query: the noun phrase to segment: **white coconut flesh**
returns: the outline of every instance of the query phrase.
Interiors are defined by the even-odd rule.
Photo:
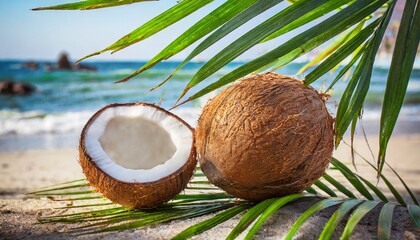
[[[109,107],[102,112],[93,121],[86,132],[85,139],[85,148],[87,153],[99,168],[108,175],[120,181],[131,183],[144,183],[156,181],[162,178],[170,175],[185,165],[190,155],[193,140],[192,131],[182,122],[175,117],[167,113],[152,106],[142,105],[129,105],[127,106]]]

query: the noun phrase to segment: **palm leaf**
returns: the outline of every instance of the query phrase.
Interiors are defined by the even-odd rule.
[[[280,36],[290,31],[306,24],[330,12],[339,8],[338,2],[334,1],[329,1],[320,7],[315,9],[299,18],[271,35],[263,40],[262,42],[264,42]],[[315,43],[319,40],[315,39],[311,39],[305,44],[295,49],[281,57],[273,63],[268,65],[272,65],[272,71],[276,70],[282,67],[291,62],[297,58],[313,50],[319,44]],[[265,69],[264,67],[261,69]]]
[[[66,192],[56,193],[53,195],[59,196],[63,196],[80,195],[84,195],[93,193],[97,193],[96,192],[92,190],[87,190],[89,191],[76,191],[72,192],[70,191]],[[33,195],[42,196],[48,196],[51,194],[49,193],[36,193]]]
[[[322,190],[330,196],[333,197],[337,197],[336,193],[325,184],[322,181],[318,180],[313,184],[317,187]]]
[[[321,61],[329,56],[342,46],[345,43],[350,39],[351,39],[360,32],[363,27],[364,23],[365,25],[366,20],[363,20],[353,29],[347,32],[342,34],[341,36],[337,38],[327,47],[323,50],[314,58],[298,70],[297,74],[301,74],[311,67],[318,65]],[[370,34],[372,31],[372,29],[370,29]]]
[[[391,170],[397,177],[403,185],[406,190],[409,194],[412,200],[416,205],[420,205],[415,195],[414,194],[402,178],[396,171],[394,168],[392,168],[388,163],[387,165]]]
[[[394,196],[399,203],[405,206],[406,204],[401,195],[396,189],[391,182],[387,179],[385,175],[381,173],[380,176],[381,178],[387,186],[390,191]],[[388,164],[387,165],[391,170],[397,177],[403,185],[406,190],[409,194],[413,202],[419,206],[418,201],[413,192],[408,186],[398,173]],[[360,179],[362,179],[377,195],[383,202],[388,202],[388,200],[379,189],[371,183],[365,179],[364,179],[359,175],[358,175]],[[370,166],[377,172],[378,170],[373,164],[369,162],[366,158],[356,151],[353,151],[360,157]]]
[[[352,200],[348,200],[341,204],[341,205],[334,213],[326,224],[319,238],[322,239],[331,239],[332,234],[333,232],[336,227],[344,217],[345,215],[351,211],[351,209],[362,202],[362,200],[358,199],[350,199]]]
[[[163,211],[158,213],[154,215],[149,215],[139,220],[135,220],[139,218],[134,218],[133,221],[127,222],[129,223],[118,224],[114,226],[104,227],[99,228],[92,231],[88,231],[88,233],[98,233],[114,231],[118,231],[137,228],[149,225],[153,225],[155,224],[169,222],[169,221],[196,217],[223,210],[235,206],[231,203],[229,204],[219,204],[211,207],[205,206],[207,207],[199,207],[191,209],[184,210],[168,211]],[[128,219],[124,219],[125,222]]]
[[[379,202],[371,201],[366,201],[361,204],[361,205],[357,207],[348,220],[341,237],[344,240],[349,239],[354,229],[363,217],[369,212],[376,206],[380,203]]]
[[[379,190],[376,186],[364,178],[357,174],[356,174],[360,180],[364,182],[376,195],[381,201],[387,203],[388,201],[387,197],[383,194],[383,192]]]
[[[353,166],[357,171],[356,162],[355,164],[354,147],[354,138],[356,130],[357,123],[358,119],[361,119],[362,117],[363,111],[361,108],[358,113],[356,115],[355,114],[351,123],[350,133],[351,143],[351,157]]]
[[[46,7],[42,7],[31,9],[34,10],[89,10],[101,8],[112,7],[123,5],[131,4],[139,2],[150,1],[157,1],[155,0],[119,0],[115,1],[105,0],[86,0],[84,1],[77,2],[73,3],[63,4],[52,6]]]
[[[401,195],[396,189],[390,181],[382,174],[381,173],[380,177],[384,182],[395,198],[401,205],[406,206],[406,203]]]
[[[190,61],[195,57],[208,48],[227,35],[253,18],[257,16],[272,7],[283,1],[284,0],[260,0],[230,20],[214,32],[199,44],[179,65],[166,79],[159,84],[150,90],[154,90],[159,87],[165,83],[178,71],[183,67]]]
[[[348,72],[349,72],[351,68],[356,62],[364,53],[366,46],[366,44],[363,44],[359,49],[359,50],[352,58],[340,71],[334,79],[326,90],[325,92],[327,92],[332,89],[335,84]]]
[[[173,239],[175,240],[178,239],[186,239],[193,236],[203,232],[219,224],[228,220],[247,209],[250,206],[246,205],[239,205],[241,206],[237,206],[230,208],[230,209],[218,214],[211,218],[207,220],[191,226],[186,229],[180,233],[176,235]]]
[[[346,166],[335,158],[332,158],[332,162],[331,160],[332,165],[342,172],[346,179],[363,195],[366,199],[373,200],[373,197],[366,188],[363,184],[353,172]]]
[[[211,192],[195,193],[184,193],[176,196],[174,200],[151,212],[145,212],[114,205],[108,208],[41,218],[40,223],[50,223],[57,222],[74,224],[82,222],[90,223],[75,228],[70,232],[79,235],[113,231],[118,231],[163,223],[170,221],[206,215],[218,212],[215,216],[189,227],[175,237],[182,239],[198,234],[219,224],[250,208],[248,212],[244,214],[239,222],[229,235],[227,239],[234,239],[251,225],[245,239],[251,239],[266,220],[283,206],[293,201],[297,201],[307,198],[324,198],[318,195],[295,194],[275,199],[269,199],[253,206],[244,201],[238,201],[227,194],[214,192],[213,186]],[[352,214],[347,223],[342,238],[346,239],[351,234],[358,223],[372,208],[380,203],[379,201],[365,201],[361,199],[356,199],[349,189],[345,188],[340,190],[345,193],[350,192],[354,199],[329,198],[316,203],[302,214],[296,221],[289,231],[287,238],[289,240],[310,216],[326,208],[336,205],[341,205],[331,217],[320,237],[327,237],[331,235],[336,226],[346,213],[350,212],[353,207],[361,203]],[[79,181],[74,183],[63,185],[65,189],[58,189],[54,187],[48,188],[40,192],[55,197],[65,196],[67,192],[71,196],[80,189],[86,189],[84,182]],[[386,236],[390,222],[389,217],[395,204],[384,204],[378,224],[378,236]],[[333,159],[334,171],[338,171],[345,176],[349,184],[356,178],[361,180],[372,189],[373,184],[366,184],[366,180],[359,176],[348,174],[352,171],[337,160]],[[107,202],[88,204],[76,205],[77,209],[85,207],[104,207],[113,203]],[[189,185],[211,186],[207,180],[203,180],[193,179]],[[415,222],[418,218],[418,209],[410,205],[410,214]],[[325,173],[324,178],[329,183],[338,181]],[[324,186],[333,191],[321,181],[317,181],[316,187]],[[103,198],[89,195],[86,197],[93,197],[98,200]],[[375,193],[381,190],[373,188]],[[201,174],[199,170],[195,175]],[[359,187],[358,191],[364,191]],[[83,200],[74,200],[78,202]]]
[[[223,4],[196,23],[166,47],[159,53],[149,61],[141,68],[118,82],[128,81],[129,79],[150,68],[159,62],[172,56],[181,51],[187,47],[222,25],[225,22],[231,19],[239,13],[253,4],[258,0],[243,0],[238,6],[237,1],[233,0],[229,0]]]
[[[418,228],[420,228],[420,206],[416,205],[412,205],[410,203],[407,207],[408,210],[411,217],[413,221],[417,227]]]
[[[414,61],[416,56],[416,52],[419,45],[420,37],[420,10],[419,1],[411,0],[406,2],[406,3],[401,21],[401,26],[398,33],[387,82],[381,116],[380,133],[380,146],[378,160],[378,177],[385,163],[386,149],[400,111],[403,102]]]
[[[316,195],[317,193],[317,192],[313,187],[309,187],[305,189],[306,192],[312,194]]]
[[[326,172],[323,176],[323,178],[336,188],[338,190],[342,193],[350,198],[356,198],[356,197],[353,192],[352,192],[347,188],[332,177],[328,174]]]
[[[187,16],[206,5],[214,0],[202,0],[198,1],[192,0],[184,0],[174,6],[156,17],[150,20],[135,30],[120,39],[108,47],[102,50],[88,55],[82,58],[77,61],[78,62],[89,57],[95,56],[107,51],[118,51],[147,38],[164,29]]]
[[[380,19],[377,19],[371,23],[365,28],[359,32],[357,32],[346,41],[345,44],[340,41],[341,45],[337,46],[338,49],[313,70],[305,77],[305,84],[311,84],[326,73],[339,64],[348,56],[356,50],[359,46],[365,42],[367,38],[371,35],[372,31],[379,25]],[[305,66],[301,68],[305,70]],[[352,35],[351,32],[347,35]],[[322,58],[325,57],[321,54]]]
[[[343,199],[333,198],[329,198],[331,199],[326,199],[319,202],[314,205],[304,212],[295,222],[292,226],[285,238],[287,240],[291,240],[300,227],[301,227],[306,220],[316,213],[321,211],[325,209],[336,205],[342,203]]]
[[[111,202],[109,202],[105,200],[103,203],[86,204],[80,205],[74,205],[62,207],[56,208],[59,209],[65,209],[80,208],[97,207],[107,206],[112,205],[116,205],[115,203]]]
[[[250,61],[219,79],[196,93],[182,103],[193,100],[242,77],[273,62],[280,57],[301,46],[306,44],[310,39],[317,46],[340,33],[363,19],[384,4],[387,0],[377,0],[367,6],[364,1],[357,1],[338,13],[325,20],[312,28],[305,31],[278,47],[265,54],[262,56]],[[192,86],[187,86],[187,90]],[[195,77],[189,82],[194,81]],[[291,6],[297,6],[295,4]],[[193,83],[197,84],[198,82]]]
[[[261,41],[261,43],[266,42],[281,36],[282,35],[291,31],[323,16],[326,14],[338,9],[343,5],[343,2],[333,1],[328,1],[320,7],[317,8],[305,14],[294,21],[278,30]],[[350,3],[351,1],[344,3],[345,4]]]
[[[263,201],[254,206],[245,213],[239,222],[232,230],[229,235],[228,234],[227,240],[232,240],[236,238],[238,236],[253,222],[272,204],[275,200],[276,199],[267,199]]]
[[[378,235],[379,239],[391,239],[391,229],[393,216],[393,212],[395,207],[395,205],[390,203],[386,203],[381,210],[378,220]]]
[[[71,185],[67,186],[65,186],[59,185],[63,187],[56,187],[40,190],[35,192],[31,192],[27,194],[32,194],[36,195],[46,193],[51,193],[53,191],[64,190],[77,188],[76,189],[83,187],[87,187],[90,186],[87,182],[86,183],[76,184]]]
[[[381,180],[382,179],[398,202],[399,203],[404,206],[406,206],[406,203],[399,192],[396,189],[390,181],[382,174],[380,176]]]
[[[187,85],[179,99],[183,97],[187,91],[198,84],[221,68],[277,30],[280,29],[314,9],[321,6],[328,0],[302,0],[290,6],[251,30],[226,47],[204,64],[192,78]],[[249,62],[239,69],[245,68],[247,71],[241,71],[241,74],[235,74],[234,79],[226,81],[222,78],[216,82],[227,82],[222,85],[218,84],[218,87],[222,86],[239,78],[272,62],[277,58],[291,50],[295,49],[300,45],[319,34],[321,29],[317,29],[316,35],[314,30],[311,29],[299,35],[301,39],[296,39],[296,37],[284,44],[287,48],[284,53],[277,56],[273,54],[269,55],[271,57],[269,62],[261,57]],[[345,4],[349,0],[338,0],[337,3]],[[200,92],[204,90],[208,93],[206,88],[200,91]],[[232,73],[225,75],[226,78]],[[311,30],[312,36],[310,33],[306,33]],[[248,70],[248,67],[253,69]],[[196,98],[192,97],[191,100]],[[289,47],[287,43],[291,45]],[[320,23],[317,27],[321,25]],[[200,94],[201,96],[205,94]]]
[[[406,203],[399,192],[394,186],[387,178],[384,174],[380,173],[379,177],[386,185],[395,198],[401,205],[406,206]],[[359,155],[369,166],[377,172],[378,172],[378,169],[371,163],[369,161],[356,151],[354,152]],[[404,184],[402,185],[406,185],[402,179],[400,177],[399,180]],[[415,203],[416,201],[415,196],[413,200]],[[410,191],[411,193],[411,190]]]
[[[368,51],[366,51],[358,65],[340,101],[337,113],[335,126],[336,136],[336,148],[340,142],[350,123],[354,118],[357,112],[361,110],[364,100],[369,89],[370,80],[372,73],[374,60],[387,26],[391,17],[396,2],[391,2],[390,6],[382,17],[380,26],[376,31],[373,37],[368,44]]]
[[[308,197],[312,196],[310,195],[308,196],[303,194],[297,193],[298,194],[293,194],[283,197],[277,199],[272,203],[268,206],[255,223],[251,228],[245,238],[246,239],[252,239],[252,238],[261,227],[264,222],[273,214],[280,208],[286,204],[296,200],[300,198]]]

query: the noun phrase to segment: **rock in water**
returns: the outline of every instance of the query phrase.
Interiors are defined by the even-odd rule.
[[[39,63],[34,61],[28,61],[30,62],[25,62],[20,65],[22,66],[20,67],[29,69],[34,70],[38,70],[39,68]]]
[[[15,82],[10,80],[6,80],[4,81],[0,81],[0,92],[1,94],[12,95],[26,95],[34,93],[36,91],[36,87],[28,83],[19,82]]]
[[[71,64],[66,53],[61,53],[57,62],[56,67],[59,70],[72,70],[73,68],[73,64]]]
[[[65,53],[61,53],[63,54],[60,54],[59,58],[56,64],[56,67],[54,68],[50,65],[45,65],[46,71],[60,70],[64,70],[83,71],[97,71],[97,68],[93,66],[86,65],[80,64],[74,64],[70,62],[67,54]]]

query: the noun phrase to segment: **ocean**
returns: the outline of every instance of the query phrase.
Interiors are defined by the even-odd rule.
[[[47,72],[43,67],[46,62],[40,62],[40,68],[36,70],[22,68],[23,61],[12,61],[0,60],[0,81],[8,79],[33,84],[37,89],[35,93],[27,96],[20,96],[0,95],[0,151],[13,151],[31,149],[47,149],[76,147],[80,132],[82,128],[92,114],[105,105],[112,103],[136,102],[141,101],[158,104],[167,109],[172,106],[191,77],[204,63],[200,62],[189,63],[168,82],[160,88],[152,92],[148,91],[163,80],[178,66],[180,62],[164,62],[124,83],[115,84],[114,82],[128,75],[143,65],[146,62],[95,62],[91,61],[84,64],[97,68],[97,72],[79,71],[57,71]],[[403,121],[407,132],[413,131],[420,124],[420,68],[415,68],[412,72],[404,104],[398,121]],[[364,110],[364,120],[378,124],[388,71],[387,67],[381,65],[375,67],[371,82],[370,91],[366,99]],[[209,97],[215,96],[214,92],[205,97],[192,101],[172,111],[194,126],[203,106]],[[347,84],[348,80],[343,80],[335,85],[333,93],[328,105],[331,112],[335,113],[338,101]],[[196,89],[203,87],[244,63],[236,62],[230,64],[196,87]],[[277,71],[281,74],[303,78],[294,74],[306,63],[293,63]],[[340,69],[326,75],[312,86],[316,89],[321,90],[328,86]]]

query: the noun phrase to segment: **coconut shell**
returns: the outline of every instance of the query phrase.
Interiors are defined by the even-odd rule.
[[[233,196],[257,202],[269,198],[278,197],[302,191],[313,184],[318,178],[322,176],[331,159],[333,148],[333,119],[328,112],[322,97],[311,87],[304,86],[302,81],[274,73],[267,73],[262,75],[253,75],[235,83],[221,92],[205,106],[201,115],[195,132],[197,153],[202,170],[211,182]]]
[[[102,112],[108,108],[120,106],[130,106],[141,105],[153,107],[174,117],[188,127],[192,131],[194,130],[184,121],[177,116],[161,108],[151,104],[145,103],[131,103],[127,104],[111,104],[101,109],[93,115],[84,128],[81,135],[79,150],[80,164],[87,179],[92,187],[104,196],[114,202],[122,205],[139,209],[150,209],[155,208],[170,200],[184,189],[191,178],[197,164],[196,153],[194,145],[194,138],[190,154],[187,161],[182,168],[171,174],[156,181],[144,183],[129,183],[118,180],[110,176],[96,165],[85,149],[85,137],[87,130],[92,123]]]

